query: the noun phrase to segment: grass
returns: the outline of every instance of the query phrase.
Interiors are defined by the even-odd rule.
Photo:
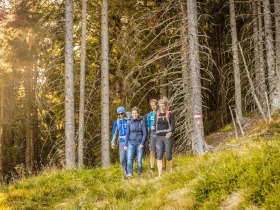
[[[162,178],[157,178],[156,174],[148,170],[148,163],[144,162],[144,172],[141,177],[137,176],[129,180],[122,180],[122,173],[119,165],[115,165],[108,168],[90,169],[78,169],[67,171],[46,171],[39,176],[20,181],[3,188],[0,194],[0,209],[125,209],[248,209],[280,209],[280,135],[276,132],[270,135],[241,139],[234,140],[234,144],[240,146],[214,153],[208,153],[200,157],[192,156],[186,156],[174,157],[176,167],[174,173],[166,172]],[[270,126],[274,129],[278,126]]]

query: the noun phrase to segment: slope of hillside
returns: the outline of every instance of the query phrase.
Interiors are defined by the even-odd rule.
[[[279,123],[277,114],[271,124],[260,122],[251,127],[249,136],[242,139],[234,139],[226,143],[233,146],[214,153],[208,153],[200,157],[190,156],[175,157],[176,168],[173,173],[166,172],[162,178],[158,178],[155,173],[148,171],[147,161],[143,164],[145,171],[141,177],[137,176],[129,180],[122,180],[120,167],[118,165],[103,169],[85,169],[66,171],[46,171],[39,176],[20,181],[2,189],[0,196],[0,209],[280,209],[280,144]]]

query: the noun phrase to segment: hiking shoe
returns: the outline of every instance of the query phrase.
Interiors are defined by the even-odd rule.
[[[130,173],[129,172],[126,176],[126,178],[132,178],[132,174]]]
[[[155,172],[155,168],[151,168],[149,169],[153,172]]]
[[[162,171],[166,171],[166,167],[164,167],[163,166]]]

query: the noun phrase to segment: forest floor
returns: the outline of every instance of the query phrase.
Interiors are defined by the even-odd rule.
[[[129,180],[122,180],[120,165],[114,165],[107,168],[64,170],[45,170],[41,175],[17,181],[11,185],[2,187],[0,194],[0,209],[280,209],[280,113],[274,115],[270,124],[256,118],[248,120],[245,130],[245,137],[236,139],[232,126],[228,125],[216,133],[207,136],[207,141],[210,145],[215,146],[215,152],[209,152],[199,157],[190,155],[174,157],[176,167],[173,173],[166,171],[162,177],[158,178],[156,173],[148,170],[148,162],[144,161],[144,173]]]

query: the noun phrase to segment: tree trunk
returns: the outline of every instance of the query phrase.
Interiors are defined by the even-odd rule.
[[[201,84],[200,64],[199,57],[198,29],[197,10],[196,0],[187,0],[188,27],[189,49],[189,63],[191,78],[191,87],[192,85],[191,98],[192,102],[191,105],[193,117],[193,124],[192,141],[194,153],[200,155],[204,153],[206,148],[205,146],[204,135],[203,125],[202,108]]]
[[[3,133],[4,119],[4,84],[3,73],[1,73],[0,88],[0,175],[4,174],[3,173],[4,167],[3,162],[4,164],[4,154],[3,156],[4,148],[4,137]]]
[[[277,83],[275,64],[275,55],[273,43],[273,34],[272,29],[271,16],[270,1],[268,0],[263,0],[264,21],[265,36],[267,64],[268,70],[268,82],[269,86],[270,100],[271,111],[272,113],[278,108],[276,107],[280,107],[280,102],[276,87],[277,85],[276,81]]]
[[[109,48],[108,25],[108,0],[102,0],[101,15],[101,45],[102,49],[101,62],[101,113],[101,144],[102,162],[102,166],[105,167],[110,165],[109,142],[109,87]]]
[[[37,92],[37,88],[38,70],[38,57],[36,57],[36,63],[34,64],[33,81],[32,95],[33,99],[33,111],[32,109],[33,117],[33,127],[34,145],[34,165],[40,162],[39,151],[39,144],[38,137],[39,129],[38,120],[39,122],[38,116],[37,97],[38,93]]]
[[[252,3],[253,17],[253,25],[254,35],[253,33],[254,41],[254,63],[255,73],[256,79],[255,77],[256,85],[256,90],[261,106],[264,111],[266,110],[265,95],[265,90],[266,92],[265,85],[265,75],[263,61],[263,48],[260,49],[260,45],[262,45],[262,31],[261,33],[262,27],[258,27],[258,6],[255,1]]]
[[[242,106],[241,90],[240,77],[240,70],[238,52],[238,45],[237,30],[235,16],[235,9],[234,0],[229,0],[230,12],[230,23],[231,27],[232,43],[233,63],[234,74],[235,90],[235,101],[237,113],[238,116],[240,121],[242,122],[243,121]]]
[[[80,90],[79,119],[79,123],[78,144],[78,163],[79,167],[84,165],[83,161],[84,157],[84,151],[83,153],[84,145],[84,134],[85,128],[84,121],[85,101],[85,71],[86,51],[86,29],[87,19],[86,21],[87,15],[87,0],[83,0],[82,3],[82,28],[81,49],[81,57],[80,78]]]
[[[28,174],[31,174],[34,168],[34,124],[33,113],[34,107],[33,102],[34,104],[34,98],[32,94],[33,92],[33,72],[31,67],[28,67],[24,69],[24,73],[25,77],[24,79],[25,89],[25,116],[26,134],[25,138],[26,138],[25,159],[26,169]]]
[[[168,96],[167,81],[168,83],[167,79],[166,62],[166,58],[161,58],[160,61],[160,70],[163,74],[161,78],[160,79],[160,98],[165,98],[163,97],[167,98]]]
[[[277,88],[276,86],[277,99],[274,110],[275,109],[279,109],[280,107],[280,101],[279,103],[280,95],[280,4],[279,0],[275,0],[274,2],[275,14],[275,26],[276,42],[275,46],[276,52],[276,74],[277,82],[276,81]]]
[[[182,54],[181,52],[182,72],[183,89],[184,93],[184,105],[186,106],[185,117],[184,115],[185,120],[184,127],[185,134],[184,134],[186,142],[187,140],[186,144],[192,140],[192,134],[191,134],[193,129],[192,120],[191,99],[190,95],[191,89],[190,70],[188,60],[188,41],[187,36],[188,38],[188,33],[187,26],[188,28],[187,19],[187,11],[186,4],[185,0],[180,0],[182,17],[181,30],[181,48]]]
[[[66,0],[65,7],[65,26],[66,30],[65,41],[65,158],[66,168],[71,168],[75,167],[76,163],[75,144],[75,129],[74,106],[74,87],[73,56],[73,0]]]

